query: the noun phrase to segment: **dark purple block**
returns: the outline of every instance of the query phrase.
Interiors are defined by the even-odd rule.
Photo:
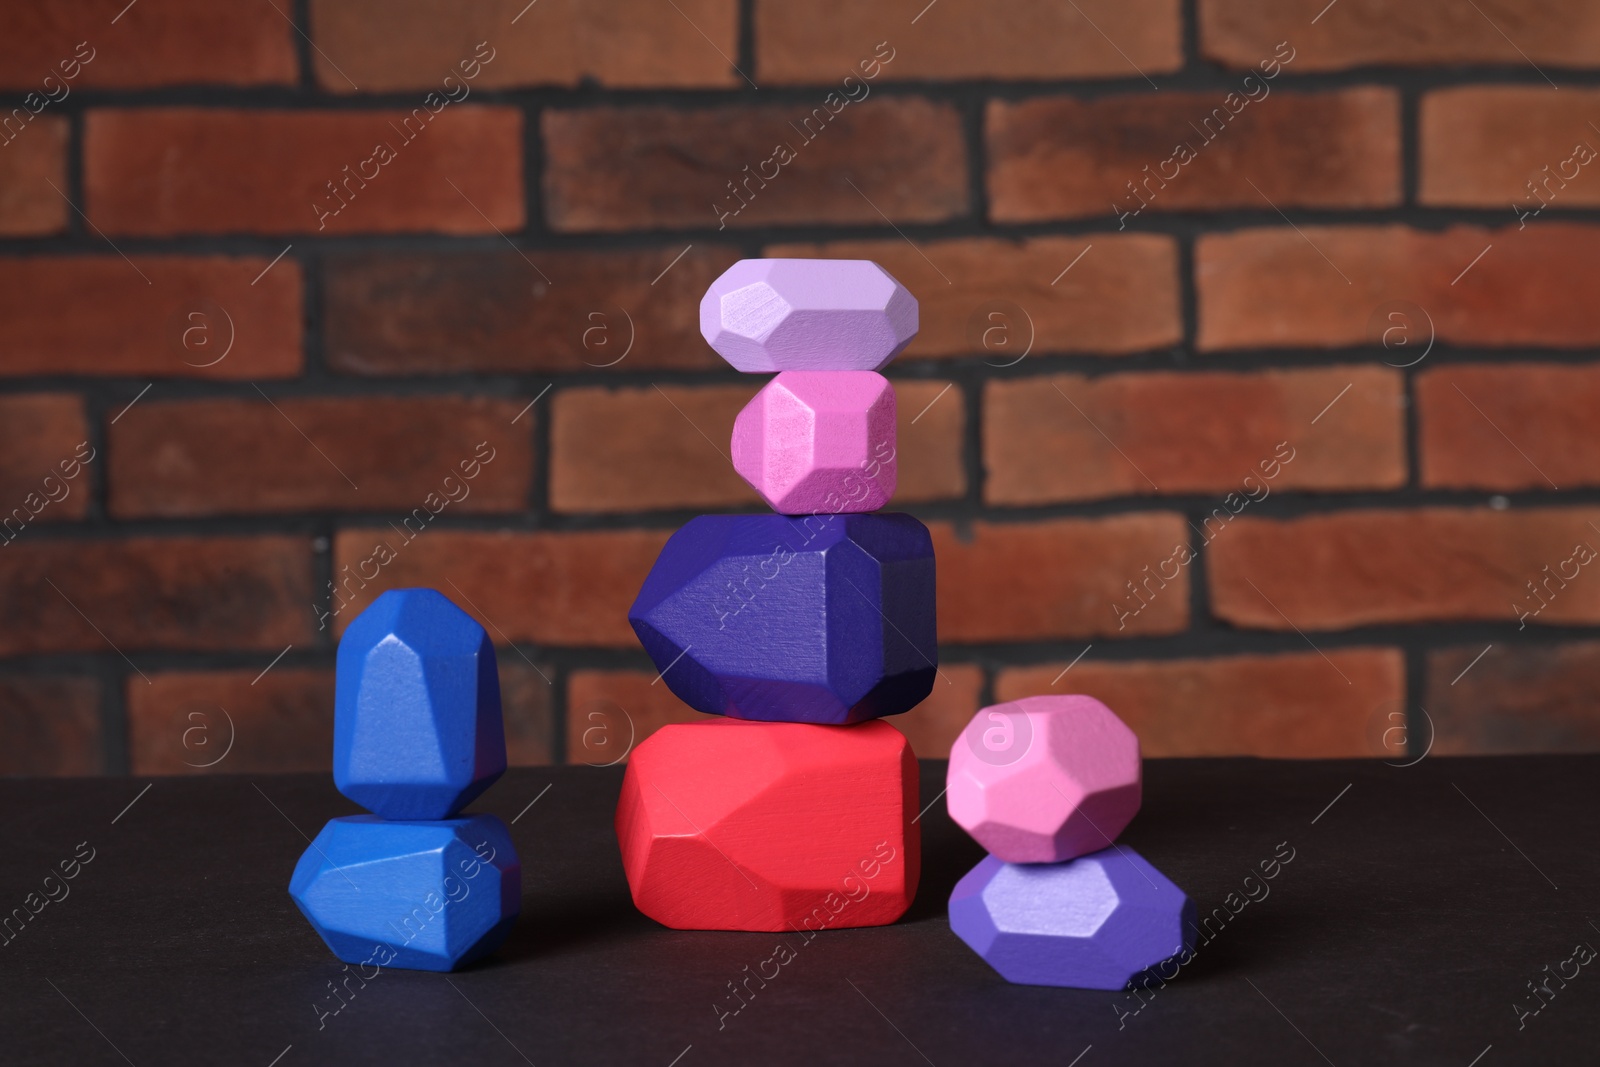
[[[790,517],[778,515],[716,515],[695,517],[668,540],[629,613],[630,622],[670,690],[698,711],[749,720],[844,724],[907,711],[929,695],[936,673],[935,570],[930,534],[918,520],[901,514],[849,514]]]
[[[951,929],[1010,983],[1114,990],[1124,988],[1147,971],[1177,955],[1192,952],[1195,910],[1185,893],[1130,848],[1116,846],[1059,864],[1010,864],[989,856],[959,881],[949,901]]]

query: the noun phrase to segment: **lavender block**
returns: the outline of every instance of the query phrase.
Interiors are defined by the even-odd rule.
[[[1068,862],[1048,864],[1011,864],[989,855],[957,884],[948,904],[952,930],[1010,983],[1113,990],[1125,988],[1148,970],[1181,953],[1192,952],[1195,910],[1185,893],[1130,848],[1115,846]]]
[[[754,373],[785,371],[879,371],[904,349],[918,330],[918,306],[914,297],[878,264],[862,260],[785,259],[747,259],[734,264],[710,286],[700,305],[701,332],[709,344],[739,371]]]

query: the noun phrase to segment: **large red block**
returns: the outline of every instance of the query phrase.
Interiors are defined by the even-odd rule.
[[[665,726],[638,747],[629,760],[615,823],[633,901],[643,913],[671,928],[757,931],[814,930],[891,924],[905,912],[914,897],[920,872],[917,764],[905,737],[881,720],[846,726],[718,720]]]

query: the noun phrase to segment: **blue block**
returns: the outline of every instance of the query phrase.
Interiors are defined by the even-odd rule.
[[[338,647],[334,744],[334,780],[341,793],[369,810],[390,819],[442,819],[456,814],[492,784],[507,767],[498,677],[493,647],[483,627],[441,594],[431,589],[403,589],[384,592],[348,626]]]
[[[1195,909],[1183,891],[1130,848],[1116,846],[1062,863],[1011,864],[989,855],[957,884],[948,904],[951,929],[1010,983],[1111,990],[1127,988],[1165,963],[1171,971],[1158,972],[1164,981],[1192,956]]]
[[[842,724],[908,711],[929,694],[936,674],[935,564],[929,532],[911,516],[879,513],[793,517],[778,515],[711,515],[694,518],[668,540],[629,612],[630,622],[669,688],[698,711],[749,720]]]
[[[435,971],[452,971],[494,951],[506,939],[520,911],[521,869],[507,827],[496,816],[482,815],[439,821],[392,821],[366,815],[332,819],[298,861],[290,886],[290,896],[336,956],[347,963]]]

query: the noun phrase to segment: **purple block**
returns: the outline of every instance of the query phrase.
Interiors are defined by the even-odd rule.
[[[701,515],[669,537],[629,612],[629,621],[671,692],[698,711],[749,720],[844,725],[910,710],[930,694],[937,670],[935,559],[929,530],[909,515],[877,513],[792,518],[778,515]]]
[[[1010,983],[1113,990],[1125,988],[1153,968],[1177,955],[1192,953],[1195,910],[1185,893],[1130,848],[1116,846],[1060,864],[1011,864],[989,856],[959,881],[949,901],[951,929]]]
[[[756,373],[792,370],[880,370],[905,348],[918,330],[918,307],[915,298],[879,265],[867,260],[751,259],[736,263],[711,285],[700,304],[701,332],[711,346],[738,371]]]

